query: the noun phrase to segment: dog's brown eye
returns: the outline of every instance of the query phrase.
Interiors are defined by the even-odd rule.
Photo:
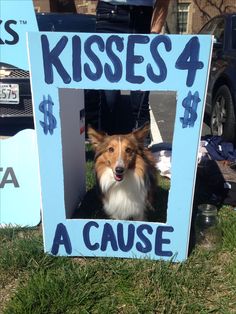
[[[111,154],[112,153],[114,152],[114,148],[113,147],[109,147],[108,150]]]
[[[130,154],[132,151],[132,149],[128,147],[127,146],[126,150],[125,150],[127,154]]]

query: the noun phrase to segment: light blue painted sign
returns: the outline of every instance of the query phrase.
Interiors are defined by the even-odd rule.
[[[184,36],[114,34],[71,34],[29,33],[28,38],[34,100],[34,109],[39,151],[43,206],[43,223],[45,251],[57,255],[80,256],[109,256],[127,258],[148,258],[168,260],[174,257],[176,262],[187,259],[198,148],[201,132],[212,43],[212,36]],[[61,94],[74,89],[114,89],[177,91],[177,104],[174,131],[172,158],[172,177],[169,195],[166,223],[85,219],[71,219],[65,200],[67,185],[64,180],[66,176],[63,166],[66,159],[64,132],[70,126],[72,133],[68,141],[72,142],[79,134],[63,116],[73,110],[74,106],[61,99]],[[77,159],[84,158],[84,142],[80,148],[81,152]],[[79,120],[80,109],[72,114]],[[82,179],[81,186],[85,185]]]
[[[40,195],[39,172],[37,156],[37,147],[35,134],[35,130],[25,130],[20,132],[15,136],[1,141],[0,150],[0,225],[36,226],[40,221]],[[31,157],[35,155],[35,159]]]
[[[34,10],[33,1],[29,0],[1,0],[0,5],[1,18],[0,31],[0,40],[1,58],[1,62],[7,63],[15,66],[25,70],[29,70],[26,46],[26,32],[30,31],[34,31],[38,30],[38,27]]]
[[[10,225],[31,226],[37,225],[40,221],[40,189],[38,172],[38,158],[37,147],[35,143],[36,139],[34,130],[26,130],[9,139],[0,140],[0,226]],[[0,7],[1,16],[0,21],[0,61],[25,70],[29,70],[26,42],[26,31],[37,31],[38,27],[34,10],[33,1],[29,0],[0,0]]]

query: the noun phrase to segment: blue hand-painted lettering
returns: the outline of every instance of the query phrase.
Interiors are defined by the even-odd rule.
[[[183,99],[182,105],[185,109],[184,113],[184,117],[181,117],[180,119],[183,128],[189,127],[193,127],[198,116],[197,115],[197,109],[198,103],[202,100],[199,98],[199,94],[197,90],[192,96],[192,92],[191,94],[190,90],[186,98]]]
[[[175,65],[176,68],[182,70],[188,70],[186,84],[189,88],[190,87],[194,84],[195,79],[197,70],[201,69],[204,67],[204,63],[201,61],[199,61],[200,44],[197,36],[193,36],[186,45],[184,49],[178,58]]]
[[[152,82],[159,83],[163,82],[167,76],[167,68],[165,63],[158,50],[160,45],[164,43],[164,47],[167,52],[171,51],[172,47],[171,38],[161,35],[150,39],[149,36],[137,34],[139,35],[129,35],[127,39],[127,47],[124,45],[124,38],[118,35],[112,35],[105,39],[99,35],[92,35],[86,39],[83,45],[81,39],[78,35],[73,36],[70,44],[68,36],[62,36],[54,47],[50,47],[47,35],[42,35],[41,38],[45,83],[50,84],[54,84],[54,70],[59,75],[65,84],[70,84],[72,79],[76,82],[81,82],[83,75],[92,81],[97,81],[104,77],[108,82],[115,83],[119,82],[123,77],[132,84],[142,84],[146,79],[145,73]],[[145,55],[136,53],[137,48],[145,45],[150,50],[153,60],[146,64],[146,72],[141,75],[136,74],[138,65],[145,64]],[[67,69],[63,63],[61,58],[64,51],[72,48],[72,69]],[[126,59],[125,66],[119,55],[124,52],[126,48]],[[108,56],[109,61],[103,63],[103,56]],[[159,73],[156,73],[153,66],[157,67]],[[82,51],[87,59],[82,59]]]
[[[44,115],[44,121],[40,121],[40,124],[43,128],[45,136],[46,134],[47,136],[48,132],[52,135],[57,125],[57,123],[56,119],[53,114],[53,106],[54,104],[49,94],[47,100],[45,96],[43,96],[43,100],[39,105],[39,109]]]
[[[155,62],[159,69],[159,75],[155,74],[152,67],[151,63],[147,63],[147,74],[148,76],[153,82],[158,83],[164,82],[167,76],[167,68],[165,63],[158,51],[158,47],[161,43],[164,44],[165,48],[167,52],[171,51],[172,47],[172,44],[170,38],[164,35],[160,35],[153,39],[153,40],[150,45],[150,50],[153,58]]]
[[[47,84],[51,84],[54,82],[53,67],[54,66],[65,84],[69,84],[71,82],[71,78],[67,71],[65,69],[59,57],[62,52],[66,46],[68,41],[68,39],[66,36],[62,36],[56,45],[52,50],[50,50],[49,43],[48,39],[46,35],[42,35],[41,38],[42,47],[43,59],[44,71],[45,77],[45,81]]]
[[[150,253],[153,249],[156,255],[161,256],[166,256],[168,257],[173,255],[173,251],[163,251],[163,244],[170,245],[171,241],[168,237],[164,239],[163,234],[166,233],[170,233],[174,232],[174,228],[171,226],[158,226],[156,229],[151,226],[147,224],[141,224],[136,228],[134,224],[131,223],[126,226],[122,223],[118,223],[116,227],[109,223],[105,223],[103,227],[93,220],[84,225],[83,232],[83,238],[86,248],[92,251],[96,251],[100,249],[102,252],[110,250],[115,251],[129,252],[136,248],[138,252],[145,253]],[[101,235],[97,236],[99,229],[100,229]],[[155,242],[152,241],[153,236],[155,237]]]
[[[105,63],[104,70],[105,75],[110,82],[117,82],[121,79],[123,71],[123,68],[122,63],[119,57],[114,53],[113,49],[114,43],[118,52],[122,52],[124,48],[124,44],[123,40],[124,39],[119,36],[115,35],[111,35],[107,40],[106,44],[106,48],[107,54],[113,65],[114,69],[112,72],[112,67],[107,63]]]
[[[52,244],[51,252],[53,255],[57,255],[59,251],[59,249],[61,245],[65,247],[64,248],[67,254],[70,255],[72,252],[72,247],[69,235],[67,229],[65,225],[61,223],[59,223],[56,228],[55,235],[53,241],[53,246]]]

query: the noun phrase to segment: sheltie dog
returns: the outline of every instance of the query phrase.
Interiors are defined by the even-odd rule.
[[[134,220],[141,221],[146,219],[146,211],[152,207],[154,192],[156,185],[156,171],[155,162],[151,152],[144,146],[144,141],[150,130],[150,124],[145,124],[144,126],[126,135],[112,135],[110,136],[103,132],[97,131],[88,126],[88,135],[93,147],[95,151],[95,172],[104,211],[107,216],[112,219],[129,220]]]

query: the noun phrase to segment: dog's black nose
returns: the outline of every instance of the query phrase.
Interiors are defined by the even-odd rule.
[[[116,174],[119,174],[120,175],[124,173],[124,168],[122,167],[116,167],[115,170]]]

